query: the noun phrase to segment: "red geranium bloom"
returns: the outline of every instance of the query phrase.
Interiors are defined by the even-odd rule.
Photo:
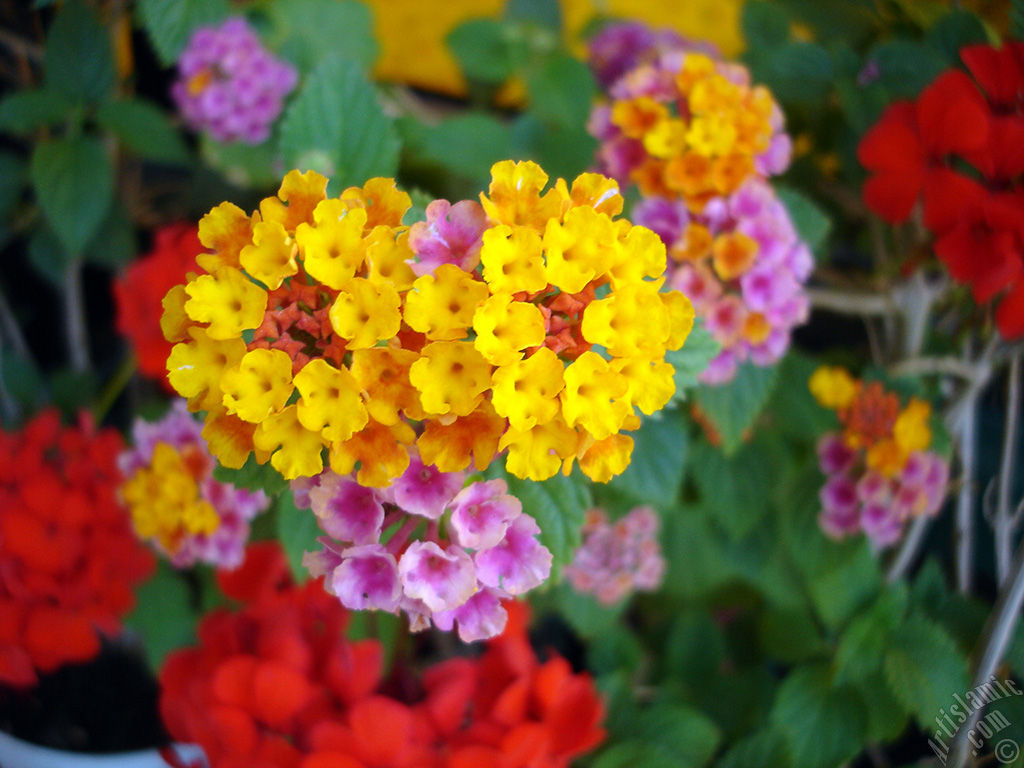
[[[929,219],[930,192],[941,187],[941,181],[930,174],[944,170],[949,155],[978,152],[988,140],[989,112],[986,102],[977,87],[965,73],[951,70],[941,76],[923,91],[916,102],[902,101],[890,105],[876,124],[866,133],[858,147],[858,159],[872,174],[864,185],[863,196],[869,208],[888,221],[898,223],[906,220],[923,191],[925,196],[925,216]]]
[[[16,433],[0,432],[0,682],[19,686],[34,684],[38,672],[49,672],[67,663],[86,661],[100,652],[99,633],[118,632],[120,619],[134,604],[132,587],[150,573],[154,564],[151,554],[135,539],[128,517],[115,498],[120,475],[115,462],[124,445],[119,433],[112,429],[96,430],[88,417],[83,415],[77,428],[62,428],[56,411],[46,411]]]
[[[173,345],[165,339],[160,327],[160,319],[163,312],[162,300],[170,288],[185,281],[186,272],[195,268],[195,256],[206,251],[198,237],[198,229],[194,224],[177,223],[164,226],[156,231],[152,250],[132,263],[114,283],[113,288],[116,307],[116,329],[130,340],[137,356],[139,372],[166,383],[166,361]]]

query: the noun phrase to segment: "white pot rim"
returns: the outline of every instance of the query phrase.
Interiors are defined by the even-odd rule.
[[[5,768],[168,768],[168,764],[161,756],[158,748],[114,753],[75,753],[56,750],[23,741],[0,730],[0,764]],[[201,748],[196,745],[172,744],[172,748],[182,764],[199,768],[207,768],[208,764]]]

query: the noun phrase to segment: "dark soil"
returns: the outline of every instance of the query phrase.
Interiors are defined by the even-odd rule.
[[[138,750],[166,744],[170,740],[161,723],[158,711],[158,686],[144,661],[135,654],[122,648],[107,646],[98,658],[86,664],[69,665],[41,678],[37,686],[25,691],[0,686],[0,729],[26,741],[61,750],[97,753]]]

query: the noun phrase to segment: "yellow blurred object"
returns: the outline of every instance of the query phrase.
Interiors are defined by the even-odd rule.
[[[404,83],[429,90],[455,95],[464,94],[465,86],[456,61],[445,44],[446,35],[462,22],[479,17],[498,17],[504,12],[505,0],[365,0],[374,13],[382,53],[375,73],[381,80]],[[727,57],[733,57],[742,47],[740,17],[743,0],[627,0],[562,0],[562,10],[569,44],[574,53],[583,57],[585,50],[579,38],[581,32],[595,16],[640,20],[656,27],[669,27],[688,37],[717,44]]]

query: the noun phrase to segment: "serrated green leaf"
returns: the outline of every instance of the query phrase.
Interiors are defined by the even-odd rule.
[[[370,177],[393,177],[397,167],[399,143],[393,122],[385,116],[377,100],[377,92],[356,63],[339,55],[330,55],[316,68],[287,110],[280,126],[280,150],[287,168],[314,169],[329,177],[333,188],[339,190],[349,186],[362,186]]]
[[[139,99],[106,102],[100,106],[96,113],[97,120],[105,129],[112,132],[131,150],[144,158],[170,163],[183,163],[188,161],[190,155],[180,134],[171,127],[164,113],[152,103]]]
[[[836,679],[841,682],[856,682],[876,673],[881,665],[890,640],[890,635],[904,619],[908,599],[905,585],[899,584],[886,590],[870,607],[852,619],[843,632],[837,645],[834,657]]]
[[[614,490],[627,494],[640,502],[662,507],[671,506],[679,496],[689,441],[687,425],[678,412],[668,411],[659,419],[648,418],[644,419],[639,430],[633,434],[634,448],[630,464],[622,474],[612,479],[608,485]]]
[[[777,381],[778,375],[777,366],[761,367],[746,363],[739,366],[732,382],[714,386],[700,385],[693,390],[694,399],[720,435],[722,450],[728,455],[734,453],[744,440],[746,431],[751,427],[767,401]]]
[[[38,201],[47,219],[67,251],[74,256],[80,255],[87,244],[97,233],[110,208],[114,189],[114,169],[101,142],[91,137],[68,138],[38,144],[31,157],[31,178]]]
[[[716,764],[716,768],[788,768],[791,764],[786,739],[777,729],[765,727],[746,736],[732,745]]]
[[[720,526],[734,539],[739,539],[748,533],[768,511],[771,492],[776,480],[772,460],[757,447],[746,445],[730,458],[704,441],[698,441],[692,445],[690,463],[693,479],[701,494],[703,504]]]
[[[948,66],[941,52],[924,43],[907,39],[898,39],[880,43],[872,48],[867,58],[878,67],[879,74],[878,81],[896,98],[911,98],[916,96]]]
[[[378,54],[372,14],[368,4],[354,0],[282,0],[266,6],[275,26],[275,36],[286,40],[280,51],[303,71],[312,71],[328,54],[336,54],[351,59],[365,67],[371,67]]]
[[[867,714],[867,727],[866,740],[870,742],[890,742],[896,740],[902,733],[908,724],[908,713],[891,691],[877,665],[873,672],[858,680],[857,691],[864,703],[864,710]]]
[[[805,768],[835,768],[857,755],[861,749],[866,728],[866,717],[855,691],[849,688],[834,686],[826,664],[814,664],[796,668],[785,679],[779,689],[770,717],[773,727],[785,735],[795,765]]]
[[[574,126],[558,126],[545,123],[535,111],[529,110],[520,115],[511,126],[513,143],[510,155],[528,157],[539,163],[552,178],[572,179],[587,170],[592,164],[598,141],[586,131],[582,123]]]
[[[228,0],[138,0],[137,5],[138,18],[149,37],[162,64],[169,67],[175,64],[191,35],[198,27],[216,25],[227,17],[230,11]]]
[[[71,105],[63,95],[55,89],[46,87],[17,92],[5,96],[0,103],[0,130],[18,134],[28,134],[41,127],[51,125],[60,121],[68,115]]]
[[[795,607],[780,607],[768,606],[761,614],[758,621],[758,632],[762,648],[767,655],[784,663],[792,664],[819,658],[825,653],[827,647],[812,612],[805,606]]]
[[[784,11],[776,5],[765,0],[756,0],[743,5],[741,24],[746,45],[751,48],[766,48],[785,44],[789,41],[790,33],[790,23]]]
[[[581,61],[566,54],[546,56],[539,65],[528,72],[526,80],[530,99],[529,106],[543,121],[559,128],[572,128],[586,124],[596,90],[596,83],[588,67]]]
[[[237,469],[230,468],[217,464],[214,469],[214,478],[219,481],[233,485],[237,488],[252,490],[262,490],[272,497],[281,493],[288,488],[288,482],[269,463],[259,464],[254,453],[250,453],[242,467]]]
[[[684,507],[665,519],[665,530],[662,537],[668,570],[662,587],[671,594],[688,599],[698,599],[706,596],[734,576],[721,534],[712,528],[705,511],[692,507]]]
[[[556,578],[561,566],[571,561],[573,554],[580,543],[580,532],[585,510],[594,505],[588,484],[576,472],[568,477],[558,474],[544,481],[524,480],[513,476],[496,463],[491,465],[488,475],[504,478],[508,485],[510,494],[515,496],[521,501],[524,512],[534,517],[541,529],[539,539],[552,553],[554,559],[552,573]]]
[[[667,352],[665,358],[675,368],[674,379],[676,390],[672,400],[684,399],[688,390],[697,385],[699,375],[706,369],[708,364],[721,350],[721,345],[704,326],[702,318],[695,318],[693,327],[684,344],[680,349]]]
[[[671,757],[655,747],[640,740],[626,740],[611,745],[600,753],[592,763],[592,768],[637,768],[641,766],[645,768],[691,768],[691,766],[680,764]]]
[[[816,255],[822,255],[822,249],[831,229],[831,220],[827,215],[815,202],[805,195],[789,187],[777,186],[776,192],[788,211],[794,225],[801,239]]]
[[[953,639],[936,623],[920,614],[913,614],[892,633],[892,639],[885,658],[884,669],[885,677],[897,699],[914,717],[924,731],[934,727],[934,718],[953,701],[953,695],[967,691],[970,685],[965,657],[959,652]]]
[[[692,691],[710,685],[710,681],[716,674],[725,655],[725,640],[722,629],[712,618],[706,610],[690,608],[682,611],[673,620],[664,644],[664,652],[661,659],[668,679],[680,681]]]
[[[771,428],[790,439],[810,445],[816,444],[819,438],[827,431],[836,429],[838,425],[834,413],[820,406],[810,392],[808,381],[819,365],[818,361],[791,349],[779,363],[779,379],[767,407],[771,415]]]
[[[706,764],[712,756],[720,740],[719,730],[711,720],[694,708],[678,705],[662,704],[641,712],[633,730],[637,737],[678,761],[676,765],[697,768]]]
[[[867,540],[854,540],[836,545],[836,556],[829,566],[819,571],[809,581],[809,585],[812,601],[823,622],[832,629],[840,628],[861,608],[877,594],[882,584],[882,575],[878,562],[872,554]]]
[[[136,594],[137,601],[135,609],[124,621],[125,626],[139,634],[146,657],[151,669],[158,672],[168,653],[194,642],[198,614],[193,604],[191,591],[182,574],[164,561],[159,560],[156,575],[141,585]]]
[[[276,506],[278,529],[277,537],[285,552],[293,579],[297,583],[303,583],[309,579],[309,573],[302,563],[305,552],[318,551],[320,546],[315,540],[321,533],[315,514],[310,509],[298,509],[295,504],[293,495],[289,490],[280,494]]]
[[[46,84],[74,101],[97,102],[108,96],[114,88],[116,75],[113,51],[109,33],[100,23],[94,12],[79,0],[63,4],[49,30],[44,55]]]
[[[259,188],[273,188],[280,183],[281,178],[279,170],[280,158],[276,142],[273,137],[258,145],[250,145],[243,142],[220,143],[204,133],[199,136],[199,153],[204,163],[221,174],[229,184],[246,189]]]
[[[515,69],[508,45],[508,32],[506,24],[494,19],[480,18],[469,20],[455,27],[446,37],[446,42],[459,64],[465,78],[469,81],[498,86],[511,77]]]

